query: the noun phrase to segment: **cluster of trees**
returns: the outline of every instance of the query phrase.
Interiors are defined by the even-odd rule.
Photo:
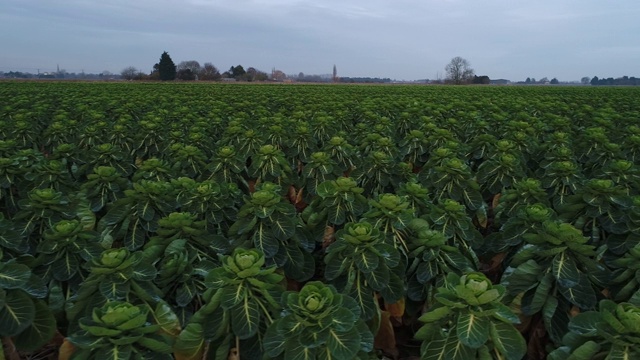
[[[231,78],[240,81],[264,81],[270,79],[267,74],[252,67],[245,70],[242,65],[233,66],[222,74],[212,63],[208,62],[201,66],[199,62],[194,60],[183,61],[176,65],[171,58],[169,54],[165,51],[161,56],[159,62],[154,65],[152,72],[148,75],[132,66],[124,68],[121,73],[122,78],[128,80],[154,80],[169,81],[174,80],[191,81],[195,80],[216,81],[226,78]]]
[[[550,80],[546,77],[541,78],[543,79],[537,80],[534,78],[527,77],[525,81],[524,80],[524,84],[559,84],[559,80],[555,77]]]
[[[588,82],[592,85],[619,85],[636,86],[640,86],[640,78],[625,76],[615,79],[611,77],[607,78],[600,78],[595,76]]]

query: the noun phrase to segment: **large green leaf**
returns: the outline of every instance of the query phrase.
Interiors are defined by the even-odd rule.
[[[163,338],[162,336],[155,334],[147,334],[136,342],[136,343],[150,350],[155,353],[170,353],[172,350],[172,345],[167,338]]]
[[[522,299],[521,308],[523,315],[531,316],[541,310],[553,286],[553,277],[550,273],[546,273],[540,281],[537,287],[529,289],[524,295]]]
[[[66,281],[72,278],[78,270],[80,266],[78,260],[74,254],[65,251],[61,258],[57,259],[52,265],[53,269],[53,277],[57,280],[62,281]]]
[[[31,269],[27,266],[22,264],[12,263],[8,263],[0,268],[0,288],[7,289],[15,289],[22,288],[26,284],[29,279],[31,275]]]
[[[315,262],[313,256],[300,248],[294,244],[287,244],[279,249],[281,252],[285,252],[286,261],[283,267],[287,277],[300,282],[303,282],[311,278],[315,272]]]
[[[421,360],[476,360],[476,351],[473,349],[466,346],[458,340],[455,331],[451,331],[446,338],[439,338],[426,342],[426,346],[423,346]]]
[[[566,251],[555,256],[552,263],[552,273],[555,278],[560,285],[567,288],[570,288],[578,284],[580,278],[580,274],[575,261],[572,257],[568,255]]]
[[[389,282],[390,276],[388,268],[385,266],[378,266],[374,271],[365,273],[363,274],[365,279],[366,279],[369,287],[377,291],[381,291],[382,289],[386,287]]]
[[[469,312],[461,312],[458,317],[456,327],[456,331],[458,335],[458,339],[465,345],[470,347],[476,349],[483,345],[487,340],[489,336],[489,327],[490,321],[485,317],[480,317]]]
[[[492,341],[496,347],[507,360],[521,360],[525,355],[527,348],[526,342],[522,336],[513,325],[501,322],[492,322],[490,328],[490,335]]]
[[[380,257],[376,254],[367,250],[363,250],[356,254],[355,253],[354,261],[359,270],[364,273],[368,273],[372,272],[378,268]]]
[[[326,265],[324,271],[325,269],[325,278],[330,281],[334,280],[343,273],[348,263],[350,263],[344,257],[327,255],[325,258]]]
[[[583,309],[591,309],[595,308],[597,301],[596,295],[594,290],[587,276],[583,274],[580,274],[579,281],[575,286],[568,288],[562,286],[558,286],[559,292],[568,300],[573,304]]]
[[[372,319],[376,313],[377,309],[375,301],[375,297],[373,291],[359,283],[356,283],[349,294],[356,302],[360,308],[362,312],[361,318],[366,321]]]
[[[151,313],[155,323],[159,325],[163,332],[169,335],[173,336],[177,336],[180,332],[180,323],[178,317],[168,304],[164,301],[159,301],[155,308]]]
[[[292,237],[295,231],[296,223],[296,217],[288,217],[284,215],[273,215],[268,218],[271,222],[271,227],[275,238],[282,241],[286,240]]]
[[[609,360],[624,360],[637,359],[638,352],[634,351],[634,347],[630,346],[626,346],[621,344],[614,344],[611,349],[606,359]]]
[[[54,334],[57,328],[55,319],[51,311],[45,302],[41,300],[37,300],[35,303],[35,316],[33,321],[30,326],[20,333],[15,339],[15,344],[17,348],[23,351],[33,351],[37,350],[50,341]]]
[[[341,201],[336,201],[336,205],[329,207],[327,217],[328,215],[328,222],[334,225],[341,225],[345,222],[346,218],[346,210]]]
[[[281,321],[281,319],[277,319],[268,327],[263,340],[263,347],[266,355],[271,357],[275,357],[284,351],[285,342],[285,338],[278,330],[278,325]]]
[[[258,303],[252,299],[245,297],[241,303],[230,309],[232,330],[239,339],[246,339],[251,337],[257,333],[260,323],[261,315]]]
[[[558,360],[565,360],[563,359],[572,360],[592,360],[595,356],[600,350],[601,348],[600,344],[590,340],[581,345],[574,350],[569,357],[561,358]],[[633,358],[625,358],[625,360],[629,360]]]
[[[14,290],[8,292],[5,298],[5,302],[4,306],[0,311],[0,336],[15,336],[31,325],[35,317],[36,309],[33,301],[27,294],[20,290]]]
[[[109,344],[111,345],[99,349],[99,350],[94,352],[95,357],[93,358],[96,360],[119,360],[130,359],[132,354],[132,350],[133,350],[131,345],[117,345]]]
[[[136,218],[131,224],[124,237],[124,242],[125,246],[128,250],[132,251],[136,250],[140,248],[144,245],[146,240],[147,234],[144,228],[144,224],[140,218]]]
[[[174,352],[177,358],[184,360],[191,360],[202,359],[202,355],[205,349],[206,345],[204,337],[204,331],[201,325],[197,323],[191,322],[185,328],[179,335],[174,345]]]
[[[286,341],[284,351],[284,358],[288,360],[315,360],[317,348],[310,348],[303,345],[295,339],[289,339],[289,341]]]
[[[448,307],[444,306],[443,307],[439,307],[434,309],[432,309],[424,313],[419,319],[419,321],[427,323],[434,322],[442,319],[450,315],[452,310]]]
[[[355,331],[340,332],[332,328],[329,332],[327,343],[327,347],[335,359],[353,359],[360,347],[360,334]]]
[[[571,319],[571,321],[568,326],[569,330],[577,334],[585,336],[593,336],[597,335],[598,329],[597,325],[602,321],[601,317],[599,313],[594,311],[590,311],[581,313]]]
[[[155,215],[155,210],[149,201],[148,201],[143,204],[138,204],[137,208],[138,214],[138,216],[142,218],[143,220],[148,222],[152,221]]]
[[[252,237],[253,244],[256,248],[264,253],[265,257],[270,258],[274,257],[278,252],[280,244],[278,240],[273,236],[273,231],[262,222],[259,222]]]

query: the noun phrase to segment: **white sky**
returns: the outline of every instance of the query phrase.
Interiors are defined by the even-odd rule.
[[[515,80],[529,78],[556,77],[562,81],[579,80],[582,76],[619,77],[624,75],[640,76],[640,0],[386,0],[101,0],[0,0],[0,71],[53,71],[57,65],[70,72],[118,72],[127,66],[134,66],[149,73],[163,51],[168,51],[175,63],[185,60],[213,63],[222,71],[239,64],[268,72],[274,67],[288,74],[330,74],[335,63],[340,76],[366,76],[408,80],[443,77],[445,65],[455,56],[467,58],[478,75]]]

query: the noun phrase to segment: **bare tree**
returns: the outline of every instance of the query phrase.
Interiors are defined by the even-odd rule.
[[[581,78],[581,83],[584,85],[589,85],[590,83],[590,79],[591,81],[590,77],[586,76],[588,77],[585,77]]]
[[[450,62],[445,68],[447,75],[447,80],[456,84],[462,84],[468,82],[473,78],[474,74],[474,70],[470,67],[470,63],[465,59],[458,56],[453,58]]]
[[[122,79],[123,78],[127,80],[132,80],[136,77],[139,72],[135,67],[131,66],[124,68],[121,72]]]
[[[208,62],[206,63],[205,63],[201,70],[199,75],[199,79],[204,80],[218,80],[222,77],[219,71],[212,63]]]
[[[194,60],[190,60],[188,61],[183,61],[178,64],[176,69],[177,71],[177,78],[184,80],[196,80],[197,75],[200,73],[201,67],[198,61]]]

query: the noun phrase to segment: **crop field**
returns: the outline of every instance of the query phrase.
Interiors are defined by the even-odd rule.
[[[0,335],[6,359],[328,359],[555,359],[639,359],[640,351],[640,88],[523,86],[487,87],[103,83],[1,82],[0,91]]]

